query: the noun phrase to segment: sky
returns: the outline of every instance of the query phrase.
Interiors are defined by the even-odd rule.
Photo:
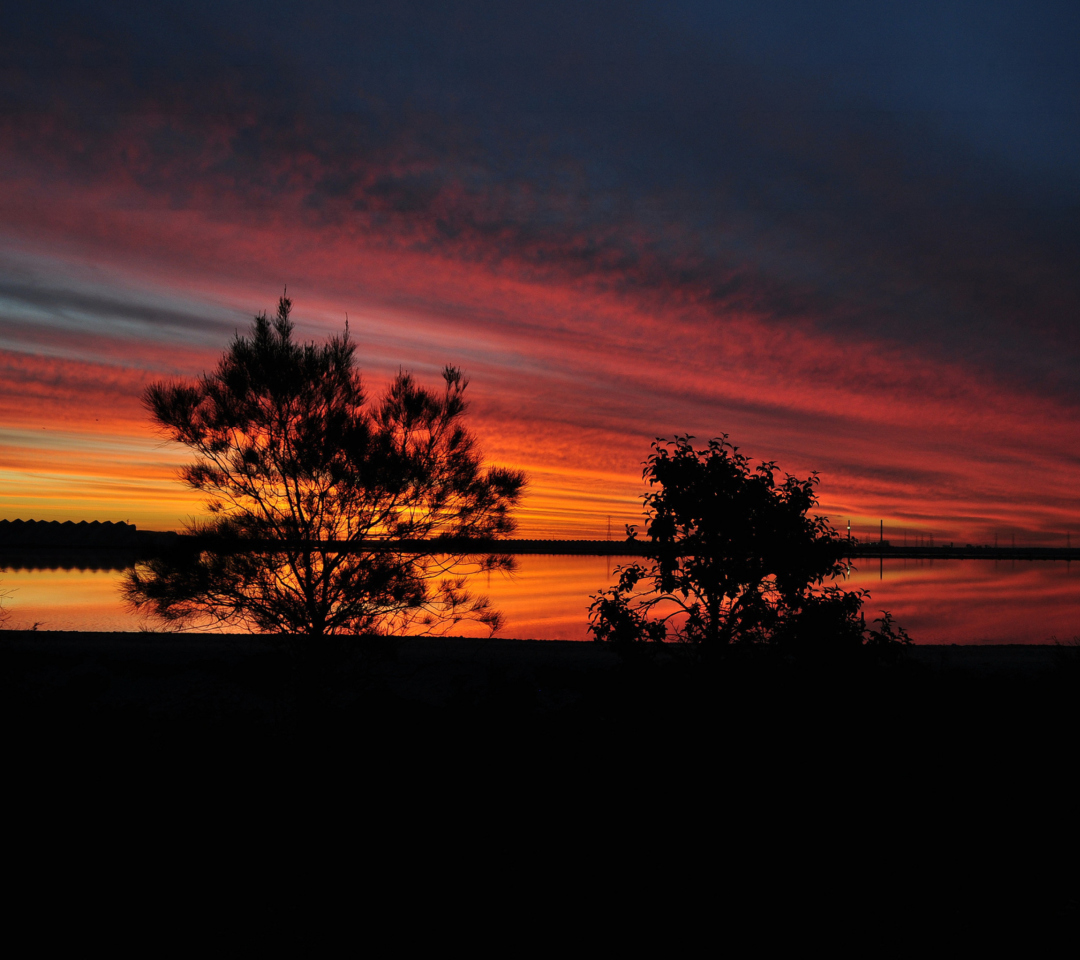
[[[1080,530],[1080,6],[1045,2],[674,2],[183,3],[40,2],[6,12],[0,57],[0,517],[127,520],[150,529],[179,529],[201,506],[175,479],[186,453],[163,442],[139,402],[147,383],[211,370],[232,338],[288,289],[301,336],[319,340],[349,324],[373,395],[401,368],[435,386],[444,363],[461,366],[470,380],[470,421],[490,461],[527,470],[531,482],[519,513],[520,536],[603,537],[640,517],[641,466],[655,437],[728,435],[745,453],[800,476],[819,472],[821,509],[839,526],[895,540],[1063,544]]]

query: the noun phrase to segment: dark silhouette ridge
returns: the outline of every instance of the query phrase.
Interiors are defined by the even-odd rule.
[[[248,336],[237,336],[215,370],[194,382],[152,384],[144,403],[167,437],[190,448],[196,459],[181,472],[184,483],[206,495],[210,518],[189,528],[193,538],[138,566],[127,577],[124,596],[165,623],[229,625],[305,638],[403,632],[410,627],[438,631],[469,618],[494,631],[501,619],[485,599],[464,590],[464,572],[510,567],[510,559],[494,553],[466,563],[466,557],[364,549],[364,540],[396,541],[439,537],[497,539],[514,531],[510,510],[519,500],[525,477],[518,472],[484,466],[474,438],[464,427],[466,381],[455,367],[446,367],[441,394],[419,386],[402,371],[377,403],[368,404],[347,330],[322,345],[294,342],[290,300],[282,296],[275,319],[258,315]]]
[[[127,569],[135,563],[137,547],[141,541],[134,524],[93,521],[73,522],[18,520],[0,520],[0,567],[21,570],[41,570],[54,569],[91,571]]]
[[[846,591],[824,583],[844,574],[853,541],[835,532],[826,518],[809,514],[816,505],[817,474],[803,480],[789,475],[778,482],[776,463],[765,462],[756,466],[723,436],[695,450],[688,435],[654,442],[642,476],[652,489],[644,495],[651,562],[620,567],[618,585],[593,597],[589,628],[595,639],[628,649],[642,642],[680,641],[713,652],[734,644],[768,644],[790,651],[817,653],[853,650],[868,645],[885,649],[912,642],[886,611],[880,620],[880,630],[868,630],[861,609],[867,591]],[[628,538],[636,540],[636,528],[627,526]]]
[[[934,546],[897,546],[888,542],[880,543],[874,540],[858,541],[853,539],[847,555],[852,558],[865,557],[887,559],[1012,559],[1035,560],[1080,560],[1080,549],[1069,547],[1027,546],[1016,547],[964,544],[941,544]]]
[[[0,520],[0,559],[21,555],[26,549],[28,560],[17,565],[36,568],[34,551],[39,548],[75,548],[120,549],[137,548],[140,557],[153,557],[159,552],[179,548],[257,550],[275,546],[275,541],[240,540],[224,541],[211,535],[137,529],[133,524],[104,521],[68,521]],[[311,544],[326,551],[395,552],[422,554],[472,554],[616,556],[648,557],[660,550],[684,549],[676,545],[661,547],[648,541],[636,539],[619,540],[455,537],[444,536],[434,539],[364,539],[348,541],[316,540]],[[1009,559],[1080,560],[1080,548],[1035,546],[1005,547],[975,544],[924,546],[900,546],[887,541],[848,539],[845,556],[902,559]],[[77,552],[69,565],[79,569]],[[121,569],[129,564],[113,565],[108,569]]]

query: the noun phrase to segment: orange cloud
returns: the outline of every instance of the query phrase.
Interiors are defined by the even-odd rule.
[[[49,253],[57,265],[95,264],[109,270],[113,286],[159,291],[219,317],[196,331],[176,321],[127,330],[105,311],[80,327],[7,317],[9,349],[0,354],[0,420],[6,428],[40,432],[49,445],[5,447],[6,504],[80,517],[112,500],[100,483],[132,483],[153,461],[162,479],[179,453],[108,452],[108,438],[140,439],[153,452],[154,435],[137,398],[154,376],[192,375],[212,365],[229,337],[227,319],[272,306],[278,287],[287,280],[304,336],[320,336],[340,327],[346,311],[373,390],[402,364],[433,381],[443,362],[459,363],[472,379],[473,421],[492,460],[525,469],[534,477],[522,513],[522,535],[594,536],[637,519],[641,463],[654,437],[689,432],[702,440],[725,431],[748,452],[798,474],[821,471],[823,510],[869,534],[883,517],[890,527],[933,531],[939,539],[984,541],[1001,529],[1056,543],[1076,515],[1077,417],[1068,398],[908,344],[830,331],[829,318],[807,307],[784,319],[771,314],[752,284],[726,297],[662,271],[648,255],[618,256],[615,240],[575,264],[573,236],[565,235],[547,267],[541,245],[502,248],[509,234],[482,230],[483,208],[460,238],[436,241],[440,204],[469,205],[456,194],[433,200],[420,221],[371,210],[351,219],[303,209],[304,186],[325,175],[317,159],[296,155],[272,204],[249,206],[250,196],[192,182],[195,194],[178,210],[139,184],[140,159],[117,168],[125,172],[76,187],[21,174],[0,194],[0,217],[23,251]],[[155,485],[143,515],[152,526],[175,527],[192,508],[187,494],[167,495]],[[74,456],[94,462],[94,480],[49,481],[56,509],[42,503],[34,465],[66,477],[58,465]],[[596,250],[593,237],[581,235],[579,249]],[[623,246],[636,249],[647,241],[631,234]]]

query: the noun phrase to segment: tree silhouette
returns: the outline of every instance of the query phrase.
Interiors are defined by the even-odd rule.
[[[210,518],[189,528],[200,548],[175,551],[138,566],[127,576],[123,591],[130,603],[169,623],[235,626],[316,638],[334,634],[395,633],[419,626],[436,633],[465,618],[496,629],[501,619],[484,598],[468,594],[463,576],[470,570],[509,566],[509,558],[413,555],[359,548],[362,541],[449,537],[501,537],[515,529],[509,510],[519,499],[525,477],[517,471],[484,467],[474,438],[463,425],[466,382],[458,369],[447,366],[441,393],[419,387],[408,373],[399,373],[379,402],[368,404],[347,330],[322,345],[294,342],[290,300],[282,296],[275,319],[259,314],[248,336],[237,336],[214,372],[193,382],[152,384],[143,403],[169,439],[189,446],[196,459],[181,471],[184,483],[206,495]]]
[[[651,560],[621,567],[617,586],[594,596],[590,611],[590,630],[597,640],[617,642],[682,640],[713,648],[743,641],[837,649],[908,641],[886,613],[881,630],[867,632],[861,608],[866,591],[845,591],[824,582],[844,573],[851,542],[834,531],[825,518],[809,514],[816,505],[817,474],[804,480],[788,475],[778,482],[775,462],[753,466],[724,435],[697,451],[687,436],[655,441],[642,476],[653,489],[644,495]],[[628,526],[628,535],[635,540],[637,529]]]

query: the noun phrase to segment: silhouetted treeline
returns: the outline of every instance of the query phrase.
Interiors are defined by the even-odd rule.
[[[177,543],[179,539],[175,533],[137,530],[134,524],[107,521],[79,522],[0,520],[0,568],[20,570],[123,570],[131,568],[137,560],[154,555]]]
[[[123,570],[133,565],[137,558],[138,533],[134,525],[120,522],[77,522],[0,520],[0,567],[18,570],[46,570],[53,569],[86,571],[107,570]]]
[[[213,539],[172,532],[138,530],[134,524],[105,521],[70,521],[0,520],[0,551],[7,552],[24,548],[137,548],[140,556],[150,556],[162,550],[183,546],[214,547]],[[512,555],[574,555],[648,557],[661,551],[648,541],[634,540],[441,538],[422,540],[364,540],[353,543],[323,542],[323,548],[427,554],[498,553]],[[847,555],[851,557],[880,557],[902,559],[1037,559],[1080,560],[1080,548],[1042,547],[1008,547],[943,544],[934,547],[900,546],[887,541],[853,539]],[[130,564],[117,564],[116,558],[91,562],[76,552],[58,566],[74,569],[122,569]],[[34,554],[8,566],[43,568]],[[259,549],[259,545],[248,543],[245,549]]]

